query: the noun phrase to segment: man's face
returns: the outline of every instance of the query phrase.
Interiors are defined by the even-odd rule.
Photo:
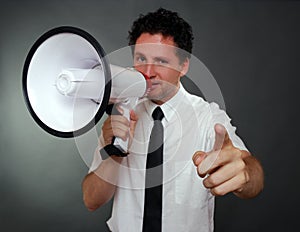
[[[178,90],[180,84],[179,81],[182,76],[187,72],[189,64],[189,60],[187,59],[182,63],[177,55],[177,48],[172,37],[165,37],[160,34],[156,34],[152,35],[148,33],[143,33],[137,40],[135,45],[134,54],[134,66],[137,70],[151,78],[152,87],[148,95],[149,99],[158,104],[162,104],[167,101],[175,95]]]

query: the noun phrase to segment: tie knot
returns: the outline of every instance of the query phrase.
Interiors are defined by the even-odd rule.
[[[160,107],[158,107],[153,111],[152,116],[154,120],[160,120],[160,121],[164,118],[164,114]]]

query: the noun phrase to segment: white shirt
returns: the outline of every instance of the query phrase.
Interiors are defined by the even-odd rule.
[[[162,220],[162,231],[183,232],[201,231],[209,232],[213,231],[214,225],[213,219],[214,215],[214,197],[202,184],[203,179],[198,176],[196,168],[193,164],[192,159],[193,154],[197,151],[209,151],[213,148],[215,134],[214,127],[215,123],[220,123],[225,126],[234,145],[240,149],[247,150],[241,139],[235,133],[235,128],[230,123],[230,119],[222,109],[221,111],[216,103],[208,103],[201,98],[190,94],[181,86],[176,95],[167,102],[160,106],[165,116],[162,121],[164,128],[164,152],[163,175],[163,197]],[[111,231],[128,232],[142,231],[144,203],[144,192],[145,180],[146,158],[150,134],[153,125],[152,112],[158,106],[148,100],[143,100],[135,109],[139,119],[135,130],[134,139],[131,147],[131,151],[127,158],[123,159],[118,181],[118,185],[114,197],[112,216],[107,223]],[[101,161],[100,155],[97,153],[90,170],[96,169]]]

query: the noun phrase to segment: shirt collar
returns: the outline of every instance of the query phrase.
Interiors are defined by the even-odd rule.
[[[162,105],[158,105],[153,102],[150,100],[146,100],[144,103],[146,110],[151,119],[152,118],[152,114],[154,110],[156,107],[160,107],[162,110],[164,114],[164,119],[168,122],[170,122],[175,113],[177,112],[181,102],[184,98],[184,96],[186,92],[184,88],[180,82],[180,86],[179,89],[175,95],[169,100],[163,104]]]

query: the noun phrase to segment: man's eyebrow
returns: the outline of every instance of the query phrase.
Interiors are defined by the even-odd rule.
[[[169,61],[169,58],[165,56],[156,56],[152,58],[155,60],[162,60]],[[141,52],[135,52],[134,55],[137,56],[141,56],[146,57],[146,55]]]
[[[142,56],[146,56],[142,53],[140,52],[135,52],[134,55]]]
[[[165,56],[158,56],[153,58],[155,59],[153,60],[162,60],[169,61],[169,58]]]

